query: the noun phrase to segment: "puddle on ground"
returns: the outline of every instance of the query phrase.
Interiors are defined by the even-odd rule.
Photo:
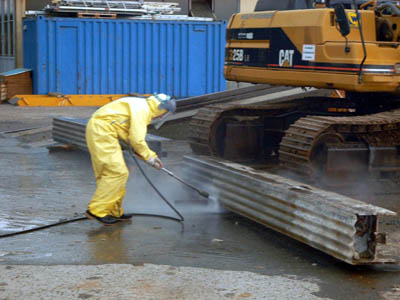
[[[32,219],[31,217],[25,216],[25,218],[20,216],[15,217],[11,218],[7,218],[3,216],[0,216],[0,235],[2,231],[3,232],[15,232],[19,231],[32,229],[37,227],[46,225],[51,223],[52,222],[48,220],[38,219]]]
[[[25,255],[32,254],[32,252],[24,251],[0,251],[0,257],[8,256]]]

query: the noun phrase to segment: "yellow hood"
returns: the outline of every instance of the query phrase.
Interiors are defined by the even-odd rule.
[[[154,96],[151,96],[146,99],[148,105],[150,109],[151,115],[151,119],[155,118],[167,112],[167,110],[163,109],[162,110],[158,109],[158,107],[160,103]]]

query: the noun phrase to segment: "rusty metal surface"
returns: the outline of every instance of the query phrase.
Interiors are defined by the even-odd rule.
[[[213,106],[225,104],[230,105],[230,104],[241,105],[255,105],[266,102],[270,103],[283,100],[287,101],[296,98],[326,95],[328,91],[324,90],[315,90],[305,91],[300,88],[276,87],[265,85],[257,85],[249,87],[241,88],[210,94],[177,100],[177,113],[169,117],[167,121],[173,121],[173,120],[189,118],[195,116],[203,107],[211,105]]]
[[[379,216],[396,216],[395,212],[375,206],[335,193],[326,191],[279,176],[240,165],[216,159],[201,157],[196,158],[185,156],[184,164],[188,177],[198,186],[205,186],[214,191],[213,197],[217,198],[224,206],[233,211],[331,255],[336,258],[354,265],[389,263],[394,263],[393,259],[380,256],[377,250],[377,242],[384,242],[384,234],[380,233],[378,227]]]
[[[209,94],[181,99],[177,103],[177,111],[179,112],[202,107],[206,105],[217,104],[250,98],[293,89],[289,87],[279,87],[262,84],[257,84],[257,85],[230,90]]]

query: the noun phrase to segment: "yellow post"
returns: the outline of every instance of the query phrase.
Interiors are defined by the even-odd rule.
[[[26,0],[15,0],[15,30],[16,28],[15,37],[15,46],[16,44],[15,55],[16,67],[18,68],[22,68],[23,66],[23,27],[22,20],[25,15],[26,5]]]

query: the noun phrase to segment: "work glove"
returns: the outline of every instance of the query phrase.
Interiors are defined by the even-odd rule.
[[[158,170],[162,169],[163,168],[163,164],[161,160],[157,157],[158,158],[151,158],[145,162],[147,163]]]

